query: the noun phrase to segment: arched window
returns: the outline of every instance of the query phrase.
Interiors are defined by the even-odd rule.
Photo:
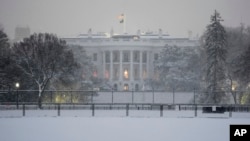
[[[139,91],[139,85],[137,83],[135,86],[135,91]]]
[[[129,89],[129,85],[128,84],[124,84],[123,90],[126,91],[130,90]]]

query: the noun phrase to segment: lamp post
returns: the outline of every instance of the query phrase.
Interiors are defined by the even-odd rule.
[[[235,90],[236,88],[233,84],[232,89],[232,91],[234,99],[235,104],[237,104],[236,91]]]
[[[15,85],[17,91],[16,96],[16,108],[19,109],[19,95],[18,90],[20,86],[21,85],[17,82]]]

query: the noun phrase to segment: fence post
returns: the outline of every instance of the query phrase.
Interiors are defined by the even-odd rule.
[[[232,115],[232,106],[230,106],[229,109],[229,116],[231,119]]]
[[[92,104],[92,116],[95,116],[95,106],[96,105]]]
[[[112,89],[112,105],[113,103],[113,87]]]
[[[126,107],[126,116],[129,116],[129,104],[127,104]]]
[[[154,87],[153,89],[153,105],[154,103]]]
[[[196,103],[195,98],[196,98],[195,95],[196,92],[194,87],[194,105]]]
[[[23,116],[25,116],[25,104],[23,104]]]
[[[195,108],[195,117],[197,117],[197,106],[198,105],[194,104]]]
[[[50,91],[50,101],[52,104],[52,99],[53,95],[52,97],[52,91]]]
[[[71,105],[73,103],[73,99],[72,90],[71,93]]]
[[[19,97],[18,90],[17,88],[16,99],[16,108],[19,109]]]
[[[134,92],[132,88],[132,105],[134,102]]]
[[[91,103],[93,103],[93,91],[92,89],[91,99]]]
[[[160,117],[164,116],[163,115],[163,105],[160,105]]]
[[[175,102],[175,89],[173,87],[173,105]]]
[[[57,108],[58,112],[58,116],[60,116],[60,105],[59,103]]]

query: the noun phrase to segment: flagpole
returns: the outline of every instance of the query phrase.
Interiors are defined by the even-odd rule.
[[[123,34],[127,33],[126,32],[126,14],[124,12],[124,16],[123,29]]]

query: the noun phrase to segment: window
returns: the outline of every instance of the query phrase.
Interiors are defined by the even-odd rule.
[[[113,54],[113,62],[119,62],[120,60],[119,51],[114,51]]]
[[[123,62],[129,62],[129,53],[130,52],[127,51],[123,52]]]
[[[133,54],[133,61],[135,62],[139,62],[139,51],[134,51]]]
[[[113,78],[114,80],[118,80],[119,78],[119,71],[118,67],[115,67],[114,69]]]
[[[147,52],[143,52],[142,60],[144,64],[145,63],[147,62]]]
[[[93,56],[93,61],[97,61],[97,53],[94,53]]]
[[[110,52],[105,52],[105,61],[106,63],[110,63]]]
[[[128,79],[129,77],[129,73],[128,69],[124,69],[123,75],[124,73],[124,79]]]
[[[123,87],[124,91],[128,91],[129,89],[129,85],[128,84],[124,84],[124,89]]]
[[[110,65],[108,64],[104,67],[106,68],[105,71],[104,77],[105,79],[109,79],[110,77]]]
[[[135,86],[135,91],[139,91],[139,85],[137,83]]]
[[[107,69],[105,72],[105,79],[109,79],[109,71]]]
[[[93,77],[97,77],[97,70],[95,68],[93,71]]]
[[[147,77],[147,71],[145,70],[143,70],[143,79],[145,80]]]
[[[134,79],[137,80],[139,79],[139,72],[137,67],[134,67]]]

